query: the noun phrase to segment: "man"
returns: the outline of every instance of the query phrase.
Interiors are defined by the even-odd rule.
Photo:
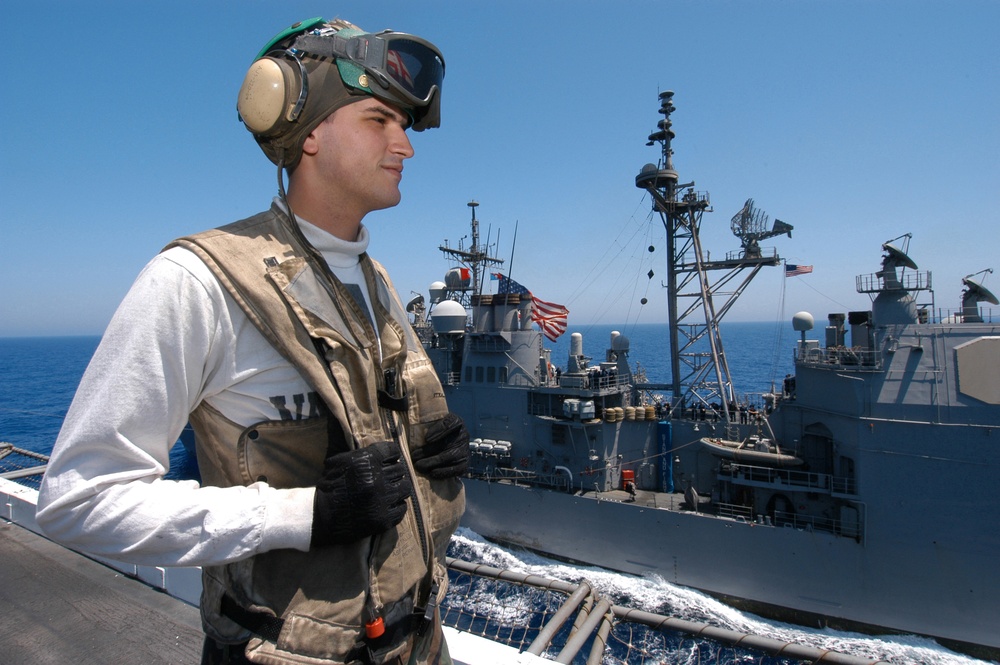
[[[437,48],[420,38],[391,32],[368,34],[345,22],[312,19],[282,32],[263,49],[247,74],[237,103],[243,120],[278,171],[279,195],[270,210],[233,224],[176,241],[147,265],[117,311],[81,383],[56,444],[40,493],[37,520],[51,537],[83,551],[139,564],[203,566],[204,663],[450,663],[436,610],[445,588],[444,551],[465,506],[460,476],[468,464],[468,432],[444,404],[443,391],[385,271],[365,254],[369,236],[362,220],[368,212],[397,205],[404,160],[414,155],[405,130],[438,127],[443,61]],[[170,449],[189,420],[194,427],[201,482],[164,480]]]

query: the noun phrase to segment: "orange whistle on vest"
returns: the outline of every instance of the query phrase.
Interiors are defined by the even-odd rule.
[[[385,630],[384,622],[381,616],[365,624],[366,637],[369,639],[376,639],[380,637],[384,634]]]

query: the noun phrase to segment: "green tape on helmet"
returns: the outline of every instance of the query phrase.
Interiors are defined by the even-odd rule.
[[[298,22],[275,35],[258,53],[255,57],[255,60],[259,59],[265,55],[270,51],[279,43],[295,35],[303,33],[316,26],[326,23],[326,20],[321,17],[317,17],[307,20]]]

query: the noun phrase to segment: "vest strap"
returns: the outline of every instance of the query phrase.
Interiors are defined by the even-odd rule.
[[[223,594],[221,602],[222,614],[255,635],[276,644],[285,623],[284,619],[267,613],[250,610],[243,607],[227,594]],[[432,587],[431,600],[425,608],[407,611],[413,604],[400,603],[398,609],[403,611],[402,616],[390,617],[386,633],[380,641],[393,644],[407,634],[414,631],[421,637],[433,621],[436,608],[437,582]],[[378,647],[360,642],[345,656],[345,663],[351,664],[372,665],[378,661],[377,655]]]
[[[227,594],[223,594],[221,604],[222,612],[225,616],[252,633],[268,641],[276,643],[285,622],[282,618],[266,613],[249,610],[241,606]]]
[[[408,396],[404,395],[398,398],[392,396],[387,392],[383,390],[377,390],[377,397],[379,406],[386,409],[397,412],[406,412],[408,409]]]

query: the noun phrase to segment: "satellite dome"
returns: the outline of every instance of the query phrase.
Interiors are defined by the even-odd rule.
[[[429,287],[430,300],[433,305],[441,302],[444,299],[447,288],[446,284],[441,281],[434,281]]]
[[[792,321],[794,330],[803,332],[814,329],[814,317],[808,312],[802,311],[795,314]]]
[[[461,333],[465,331],[467,319],[467,313],[464,307],[458,302],[451,300],[446,300],[437,304],[433,311],[431,318],[434,331],[440,334],[455,333]]]

